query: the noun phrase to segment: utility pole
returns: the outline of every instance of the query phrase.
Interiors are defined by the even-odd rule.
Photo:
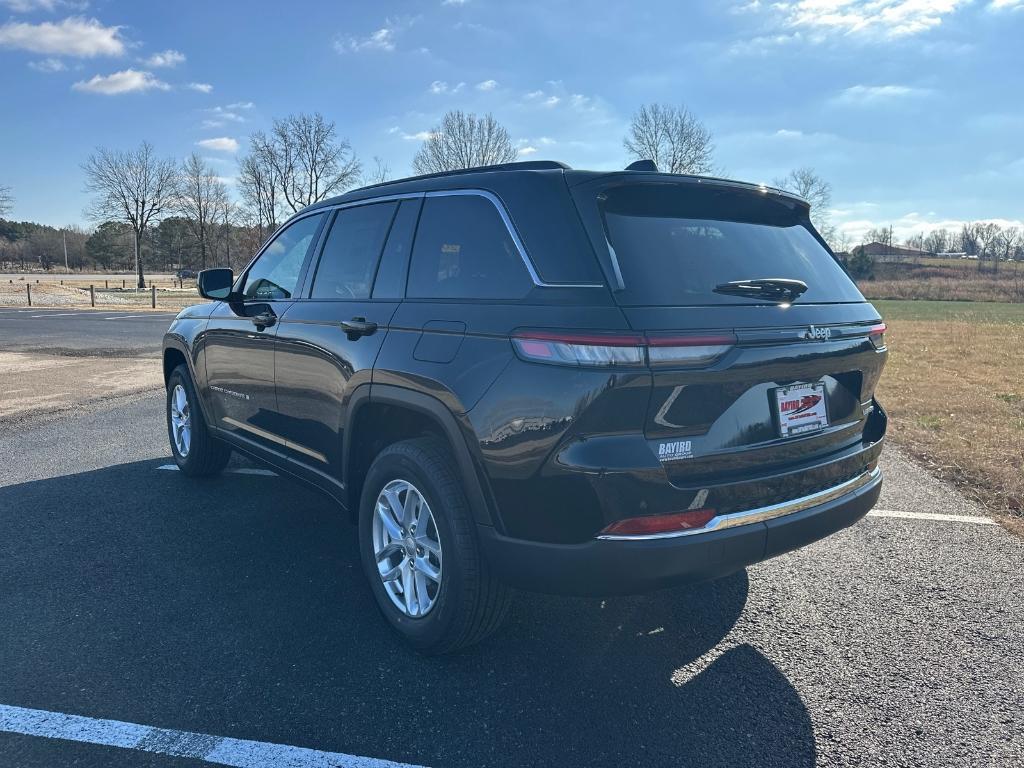
[[[66,230],[62,230],[63,243],[63,247],[65,260],[65,265],[66,273],[70,272],[68,264],[68,257],[66,241]]]

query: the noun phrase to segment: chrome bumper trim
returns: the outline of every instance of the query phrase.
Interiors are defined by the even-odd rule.
[[[701,534],[770,520],[806,510],[812,507],[832,501],[859,490],[875,481],[882,473],[878,467],[834,487],[792,500],[762,507],[717,516],[713,518],[703,527],[655,534],[627,535],[604,534],[595,537],[599,540],[634,541],[676,538]]]

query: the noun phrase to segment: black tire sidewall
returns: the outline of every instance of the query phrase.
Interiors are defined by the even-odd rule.
[[[426,650],[438,645],[458,622],[466,582],[465,557],[476,553],[459,552],[459,537],[454,526],[466,522],[468,507],[463,496],[446,493],[423,464],[430,465],[430,457],[407,443],[400,445],[398,450],[386,449],[374,462],[366,476],[360,502],[359,527],[360,554],[366,576],[379,606],[387,621],[417,649]],[[436,603],[426,616],[418,618],[408,617],[394,606],[381,580],[376,566],[372,540],[372,525],[377,497],[384,486],[395,479],[406,480],[414,485],[427,500],[441,541],[442,553],[442,582]]]

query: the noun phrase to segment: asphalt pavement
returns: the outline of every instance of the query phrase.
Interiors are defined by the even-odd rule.
[[[44,351],[77,356],[160,356],[163,334],[177,313],[173,311],[131,310],[108,311],[70,307],[54,308],[0,307],[0,350],[16,352],[31,352]]]
[[[1019,766],[1024,764],[1024,610],[1019,599],[1024,543],[984,517],[980,510],[890,449],[882,462],[887,481],[878,509],[910,517],[873,516],[823,541],[716,582],[639,597],[593,600],[519,594],[509,625],[485,644],[448,658],[420,658],[394,637],[378,613],[359,567],[353,529],[326,496],[236,458],[224,476],[199,482],[170,469],[160,394],[130,395],[68,415],[0,426],[0,766],[386,765],[379,760],[426,766]]]

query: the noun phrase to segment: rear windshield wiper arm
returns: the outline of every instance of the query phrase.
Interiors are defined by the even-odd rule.
[[[732,281],[720,284],[713,289],[716,293],[774,300],[793,301],[808,289],[807,284],[800,280],[780,278],[759,278],[753,279]]]

